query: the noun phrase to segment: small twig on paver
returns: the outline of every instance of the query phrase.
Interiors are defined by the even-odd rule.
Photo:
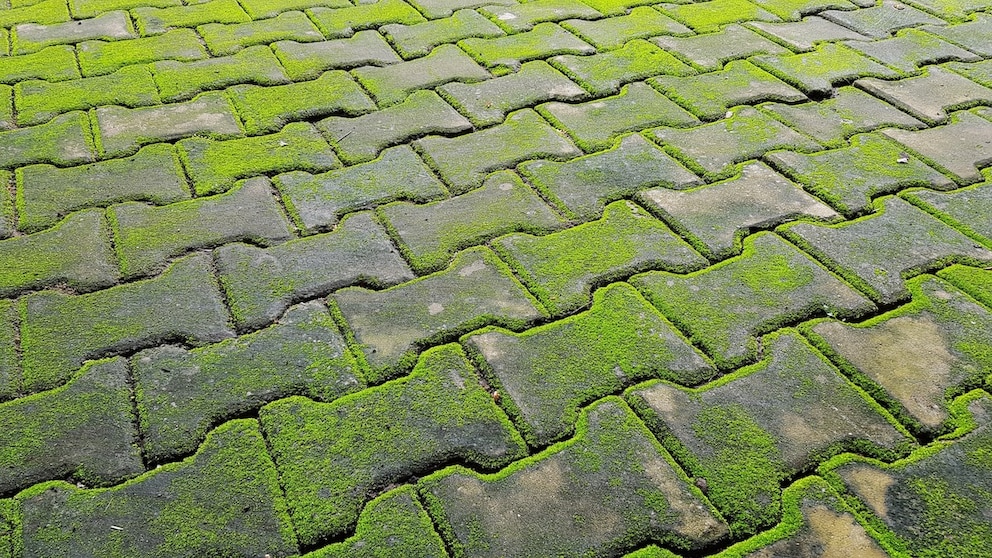
[[[349,130],[349,131],[339,138],[335,140],[335,143],[338,143],[352,134],[353,130]]]

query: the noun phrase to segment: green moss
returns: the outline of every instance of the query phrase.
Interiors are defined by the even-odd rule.
[[[271,49],[266,46],[254,46],[233,55],[206,60],[181,63],[173,61],[156,62],[151,67],[163,101],[170,102],[187,100],[204,91],[219,89],[235,84],[250,83],[261,85],[273,85],[284,84],[289,82]]]
[[[0,28],[10,28],[23,23],[32,23],[44,25],[63,23],[71,19],[66,1],[60,0],[43,0],[31,5],[0,11]]]
[[[128,10],[139,7],[150,7],[161,8],[182,5],[180,0],[69,0],[69,5],[74,18],[79,19],[89,18],[97,16],[104,12],[120,10]]]
[[[40,124],[46,122],[56,115],[73,110],[82,110],[105,105],[116,105],[128,107],[148,106],[160,103],[159,95],[150,71],[146,67],[135,66],[124,68],[110,75],[63,82],[51,83],[44,81],[28,81],[18,83],[14,89],[14,101],[18,111],[17,118],[18,124],[24,126]]]
[[[261,45],[272,54],[267,44],[282,40],[292,40],[298,42],[315,42],[325,40],[311,21],[302,11],[283,12],[273,18],[231,25],[215,23],[198,26],[197,31],[204,39],[210,52],[215,56],[229,55],[251,46]]]
[[[875,77],[889,79],[897,79],[902,75],[852,49],[837,43],[824,43],[817,46],[815,52],[776,56],[762,56],[751,59],[755,63],[784,81],[809,94],[818,93],[822,94],[830,90],[832,85],[851,82],[862,77]]]
[[[192,27],[212,23],[232,24],[243,23],[251,21],[250,17],[235,0],[212,0],[193,4],[165,8],[143,7],[134,9],[134,17],[141,36],[163,34],[167,29],[177,27]]]
[[[193,30],[185,29],[178,29],[156,36],[118,41],[86,41],[78,45],[79,65],[84,76],[94,76],[112,73],[123,67],[164,60],[189,61],[199,60],[208,57],[206,50]]]
[[[49,81],[60,81],[78,79],[80,75],[72,46],[52,46],[32,54],[13,56],[0,57],[0,83],[7,84],[13,84],[20,81],[32,79],[41,79]]]
[[[992,271],[979,268],[960,265],[955,265],[937,272],[937,275],[953,284],[981,302],[992,309]]]
[[[776,21],[776,18],[756,5],[745,0],[712,0],[714,1],[681,5],[666,6],[663,12],[691,28],[698,33],[713,31],[727,24],[750,20],[767,20]]]
[[[403,24],[410,25],[427,21],[416,9],[401,0],[380,0],[370,4],[362,4],[338,9],[314,8],[309,11],[321,32],[329,39],[348,37],[352,36],[355,31],[377,28],[387,24]]]
[[[670,54],[654,44],[642,39],[634,39],[627,43],[620,49],[591,56],[565,56],[554,60],[555,66],[586,89],[597,95],[616,93],[621,85],[660,74],[684,76],[694,74],[694,70]]]
[[[649,4],[653,4],[654,0],[588,0],[585,4],[606,15],[621,15],[627,13],[633,7]]]

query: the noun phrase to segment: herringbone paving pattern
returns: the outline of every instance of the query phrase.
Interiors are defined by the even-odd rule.
[[[529,0],[0,0],[0,558],[441,556],[816,557],[992,557],[992,0]]]

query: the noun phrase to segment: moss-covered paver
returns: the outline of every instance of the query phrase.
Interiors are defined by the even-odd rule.
[[[989,556],[992,543],[992,0],[0,0],[0,558],[291,557],[474,557],[765,558],[772,557],[957,558]]]

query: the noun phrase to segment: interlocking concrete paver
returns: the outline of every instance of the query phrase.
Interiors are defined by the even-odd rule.
[[[427,351],[409,376],[327,403],[316,403],[300,396],[275,402],[263,408],[259,416],[277,464],[300,542],[311,545],[346,531],[357,521],[361,507],[378,488],[409,479],[455,459],[488,469],[496,469],[525,454],[524,442],[484,388],[458,345],[446,345]]]
[[[779,17],[751,2],[746,0],[713,0],[706,4],[662,4],[662,11],[700,34],[716,31],[724,25],[738,22],[754,20],[763,21],[782,21]]]
[[[645,78],[662,74],[681,76],[692,75],[695,71],[672,55],[653,44],[642,39],[636,39],[629,42],[620,49],[590,56],[574,56],[570,55],[558,56],[551,59],[552,63],[593,94],[599,96],[617,92],[621,85]]]
[[[9,189],[13,175],[8,171],[0,171],[0,185],[4,186],[7,188],[0,187],[0,239],[5,239],[14,235],[17,217],[15,209],[14,196]]]
[[[841,10],[851,10],[859,6],[866,7],[874,4],[873,0],[858,0],[854,1],[842,0],[753,0],[755,4],[784,20],[797,22],[807,15],[818,13],[826,9]]]
[[[236,0],[210,0],[205,2],[192,3],[187,5],[164,8],[145,7],[133,9],[134,19],[137,27],[142,36],[162,34],[173,28],[190,27],[211,23],[224,24],[246,23],[252,20]]]
[[[0,57],[0,83],[11,84],[27,79],[43,79],[49,81],[58,81],[75,79],[80,77],[79,68],[75,60],[75,50],[70,46],[53,46],[31,54],[16,56],[6,56]]]
[[[927,25],[920,28],[925,31],[939,36],[949,41],[987,58],[992,56],[992,44],[990,40],[992,36],[992,15],[981,13],[975,13],[970,22],[954,25]]]
[[[927,68],[923,76],[891,82],[873,79],[858,80],[855,84],[860,87],[931,125],[944,124],[949,121],[948,111],[969,108],[978,104],[992,104],[992,90],[951,71],[936,67]],[[941,91],[939,96],[932,95],[932,91]]]
[[[328,69],[349,69],[361,66],[378,66],[399,62],[400,58],[377,32],[369,30],[359,32],[346,39],[313,43],[299,43],[292,41],[279,41],[270,45],[289,77],[295,81],[315,79]]]
[[[644,39],[664,35],[692,35],[691,30],[655,9],[647,6],[640,6],[630,10],[629,14],[590,21],[582,19],[569,20],[562,22],[562,26],[599,49],[611,49],[620,48],[633,39]]]
[[[806,52],[813,51],[816,44],[824,42],[831,42],[843,40],[849,40],[849,46],[856,48],[859,44],[855,41],[866,41],[870,39],[850,29],[820,17],[810,16],[798,22],[778,23],[754,22],[749,26],[785,43],[794,50],[800,52]]]
[[[35,163],[51,163],[63,166],[92,162],[94,158],[93,140],[90,129],[90,120],[85,112],[73,112],[58,116],[43,125],[0,132],[0,168],[9,169]]]
[[[908,29],[898,33],[895,37],[872,42],[845,42],[846,45],[862,52],[906,74],[918,73],[920,66],[952,60],[972,62],[981,60],[981,57],[932,35],[915,29]],[[931,72],[937,71],[936,67]]]
[[[298,11],[315,7],[338,8],[349,7],[353,5],[347,0],[241,0],[240,3],[246,12],[250,15],[253,20],[272,18],[283,12],[290,11]]]
[[[454,81],[478,82],[490,78],[490,74],[463,51],[454,45],[447,44],[438,47],[424,57],[380,68],[372,67],[360,68],[354,71],[355,77],[372,95],[382,108],[400,102],[417,89],[429,89]]]
[[[163,60],[172,60],[187,62],[205,59],[208,55],[205,48],[194,31],[189,29],[176,29],[160,35],[120,41],[86,41],[77,45],[78,64],[83,76],[89,77],[111,73],[125,66],[148,63]]]
[[[893,0],[882,0],[878,4],[864,9],[849,11],[830,10],[822,12],[821,16],[852,29],[864,35],[874,38],[886,38],[900,29],[928,24],[941,25],[943,21],[920,10]]]
[[[31,23],[47,25],[69,22],[70,16],[67,2],[63,0],[44,0],[30,5],[4,10],[0,15],[0,27],[9,28],[24,23]],[[84,18],[93,16],[80,16]]]
[[[204,40],[208,49],[213,55],[220,56],[232,54],[252,45],[263,45],[280,40],[292,40],[296,42],[311,42],[322,41],[324,37],[311,20],[301,11],[282,12],[274,18],[245,23],[233,24],[210,23],[197,27],[197,31]]]
[[[884,79],[896,79],[901,77],[899,73],[877,62],[855,50],[836,43],[827,43],[818,46],[813,52],[789,55],[769,56],[758,56],[751,59],[758,65],[808,94],[823,97],[829,97],[834,86],[840,84],[845,84],[862,77],[876,77]]]
[[[150,66],[156,84],[164,102],[184,101],[192,98],[197,94],[208,90],[221,89],[231,85],[246,83],[261,85],[274,85],[285,84],[290,81],[269,46],[257,46],[248,48],[230,56],[188,62],[166,61],[156,62]]]
[[[20,383],[19,357],[17,345],[19,331],[17,326],[18,318],[16,305],[11,301],[3,299],[0,303],[0,401],[5,401],[14,398],[19,393]]]
[[[507,33],[476,10],[457,10],[449,17],[411,25],[391,24],[381,27],[382,32],[386,34],[399,53],[406,59],[428,55],[435,47],[470,37],[483,38],[491,38],[503,36]]]
[[[502,73],[519,70],[521,63],[540,58],[545,58],[553,55],[572,54],[595,54],[595,48],[553,23],[538,23],[532,30],[501,37],[485,39],[479,38],[470,38],[459,41],[458,45],[477,61],[496,72]]]
[[[426,21],[424,17],[409,4],[401,0],[378,0],[374,2],[363,3],[347,7],[335,9],[317,7],[308,11],[320,30],[328,39],[351,37],[356,31],[377,28],[386,24],[414,24]]]
[[[37,52],[49,46],[80,43],[89,40],[119,40],[137,37],[127,13],[122,11],[104,13],[93,18],[50,25],[24,24],[15,26],[11,37],[14,54],[28,54]]]
[[[992,87],[992,60],[983,60],[985,61],[972,63],[961,63],[953,62],[945,64],[945,67],[957,72],[986,87]],[[988,109],[981,109],[985,111],[984,116],[988,117]]]
[[[753,55],[762,54],[775,55],[789,53],[787,49],[751,30],[736,24],[723,26],[719,32],[683,37],[655,37],[652,41],[671,53],[678,55],[698,69],[708,71],[720,69],[724,63],[732,60],[748,58]]]
[[[69,0],[68,5],[74,19],[90,18],[98,15],[103,12],[118,10],[129,10],[133,8],[144,6],[163,7],[178,6],[182,4],[181,0],[73,0]]]
[[[478,8],[489,5],[500,5],[511,6],[517,4],[516,0],[412,0],[409,2],[413,5],[427,17],[432,20],[451,16],[454,12],[463,9],[467,9]]]
[[[893,129],[886,129],[880,132],[902,144],[921,156],[929,163],[950,173],[958,184],[971,184],[981,181],[982,177],[978,170],[992,164],[992,122],[969,112],[960,112],[952,115],[950,124],[917,131],[908,131]]]
[[[0,85],[0,131],[6,131],[16,128],[14,112],[13,93],[13,88],[7,85]]]
[[[21,127],[42,124],[63,113],[75,110],[85,110],[100,106],[113,105],[133,108],[158,104],[161,102],[156,84],[147,68],[138,66],[123,68],[114,73],[103,76],[51,83],[39,80],[22,81],[14,87],[14,104],[17,111],[17,122]]]
[[[937,272],[941,278],[951,283],[988,307],[992,309],[992,270],[978,268],[961,265],[954,265]]]
[[[939,0],[921,0],[916,4],[921,8],[938,16],[950,22],[960,21],[967,19],[967,15],[992,7],[987,0],[956,0],[951,2],[947,2]]]
[[[583,19],[597,19],[603,15],[578,0],[536,0],[522,4],[499,6],[486,6],[479,10],[482,14],[491,18],[510,33],[516,33],[532,29],[535,24],[546,22],[558,22],[568,19],[578,18]]]
[[[975,186],[950,193],[940,193],[928,191],[914,191],[906,193],[904,197],[912,203],[919,206],[992,249],[992,221],[986,218],[992,211],[992,181]]]

